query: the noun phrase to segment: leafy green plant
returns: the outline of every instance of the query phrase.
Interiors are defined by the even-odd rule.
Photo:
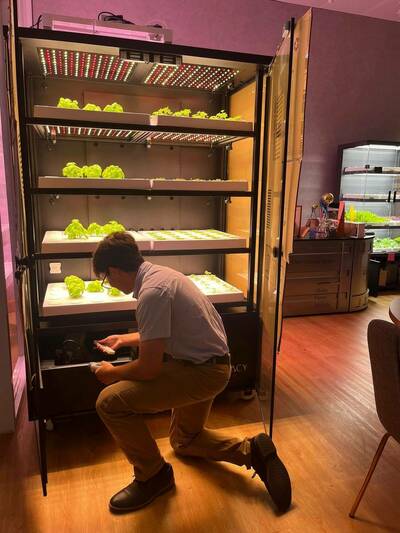
[[[103,109],[103,111],[108,112],[122,112],[124,111],[123,106],[116,102],[111,103],[113,104],[107,104]]]
[[[216,114],[209,117],[212,120],[223,120],[228,119],[228,114],[223,110],[219,111],[221,112],[216,113]]]
[[[83,293],[85,289],[85,284],[83,280],[77,276],[73,275],[69,275],[71,276],[67,276],[64,280],[64,284],[65,282],[70,297],[75,298],[79,298]]]
[[[196,113],[192,115],[192,119],[193,118],[207,119],[208,118],[208,114],[206,112],[202,111],[197,111]]]
[[[101,166],[97,164],[93,164],[88,166],[86,165],[82,167],[82,173],[84,177],[91,178],[101,178],[102,174],[102,170]]]
[[[103,288],[101,284],[102,282],[99,280],[93,280],[88,283],[86,289],[89,292],[96,293],[103,292],[104,289]]]
[[[390,250],[396,250],[400,249],[400,238],[393,239],[389,238],[385,238],[379,239],[380,238],[375,238],[373,244],[373,249],[376,250],[383,250],[381,249]]]
[[[89,225],[87,229],[87,234],[90,236],[95,236],[97,237],[103,235],[103,227],[97,223],[95,222],[94,222],[90,224]]]
[[[80,109],[79,106],[78,101],[76,100],[72,100],[68,98],[66,98],[60,97],[58,103],[57,102],[57,107],[61,108],[76,109]]]
[[[112,288],[108,289],[108,295],[111,296],[115,297],[116,296],[121,296],[122,294],[122,292],[118,289],[114,287],[110,287]]]
[[[82,169],[82,168],[78,166],[75,162],[68,162],[64,168],[63,167],[62,172],[63,176],[73,178],[78,178],[83,176]]]
[[[191,113],[191,109],[182,109],[182,110],[174,112],[173,115],[173,116],[180,117],[190,117]]]
[[[109,165],[104,169],[102,173],[102,177],[108,179],[121,179],[125,178],[125,175],[123,171],[119,166],[115,165]]]
[[[95,104],[89,103],[87,103],[83,108],[83,110],[88,111],[101,111],[101,107]]]
[[[369,224],[378,224],[385,223],[390,221],[390,217],[383,217],[375,214],[375,213],[368,211],[357,211],[352,205],[349,210],[345,214],[345,220],[352,222],[357,222]]]
[[[173,115],[173,113],[171,109],[167,106],[166,107],[160,108],[159,109],[152,112],[152,115],[171,116]]]
[[[88,237],[87,232],[87,231],[78,219],[72,219],[71,223],[65,228],[64,233],[67,237],[69,239],[77,239],[86,238]]]
[[[105,224],[102,228],[102,232],[106,235],[117,232],[123,232],[125,231],[125,227],[121,224],[114,220],[112,220]]]

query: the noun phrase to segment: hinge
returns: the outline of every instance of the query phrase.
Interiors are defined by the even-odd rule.
[[[31,257],[26,256],[21,258],[17,256],[15,258],[16,267],[16,271],[14,273],[15,278],[18,280],[21,278],[23,273],[29,268],[33,265],[33,258]]]

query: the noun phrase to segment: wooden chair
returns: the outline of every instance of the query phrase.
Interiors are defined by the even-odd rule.
[[[391,435],[400,444],[400,328],[389,322],[381,320],[374,320],[369,323],[368,330],[368,342],[377,414],[386,431],[381,440],[363,484],[348,515],[353,518],[369,483],[386,444]]]

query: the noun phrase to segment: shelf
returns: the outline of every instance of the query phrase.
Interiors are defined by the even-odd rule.
[[[199,250],[206,251],[215,249],[219,250],[228,251],[231,249],[243,249],[247,246],[246,239],[237,236],[211,229],[212,230],[168,230],[129,232],[136,240],[141,251],[163,251],[165,252]],[[98,244],[104,237],[89,237],[86,239],[69,239],[65,236],[63,231],[46,231],[41,246],[41,254],[73,254],[90,253],[94,252]],[[166,240],[157,240],[157,236]],[[215,235],[214,239],[211,235]]]
[[[75,298],[70,298],[64,282],[58,283],[49,283],[47,287],[46,292],[41,311],[41,316],[44,317],[115,311],[134,311],[138,302],[132,296],[132,294],[113,297],[108,295],[106,290],[104,293],[93,293],[85,292],[83,297]],[[214,275],[210,281],[211,276],[205,275],[196,275],[195,279],[189,278],[197,286],[207,295],[211,302],[215,304],[232,303],[236,304],[245,301],[243,292],[221,280]]]
[[[55,106],[35,105],[34,108],[34,117],[41,119],[57,119],[65,122],[78,120],[85,121],[95,121],[93,122],[128,124],[144,125],[148,126],[152,123],[150,114],[141,113],[123,112],[89,111],[81,109],[76,109],[64,108]]]
[[[250,248],[246,247],[241,248],[225,248],[195,249],[164,250],[141,250],[142,255],[147,257],[168,256],[199,255],[239,254],[246,254],[250,253]],[[58,260],[65,259],[92,258],[93,252],[52,252],[48,253],[36,253],[32,255],[35,260],[49,260],[54,259]]]
[[[400,175],[400,167],[373,167],[369,168],[359,167],[344,167],[342,175],[366,174],[387,175]]]
[[[248,190],[248,182],[244,180],[221,180],[169,179],[131,178],[118,179],[90,178],[71,178],[52,176],[42,176],[38,178],[38,188],[32,189],[33,193],[39,193],[43,191],[47,193],[60,193],[66,189],[68,194],[72,194],[71,190],[76,191],[75,194],[81,194],[86,190],[90,193],[100,191],[107,194],[121,194],[121,190],[125,195],[129,191],[133,194],[148,195],[149,193],[156,195],[170,195],[174,193],[203,193],[201,194],[214,193],[226,194],[233,193],[246,193],[251,194]]]
[[[62,282],[58,283],[48,283],[45,296],[43,303],[41,315],[45,317],[50,316],[78,314],[93,312],[124,311],[132,311],[136,309],[136,301],[131,294],[118,296],[108,296],[107,290],[101,293],[92,293],[85,291],[85,297],[71,298],[67,290],[65,283]]]
[[[216,248],[220,249],[239,248],[243,248],[247,246],[246,239],[237,236],[211,229],[212,230],[166,230],[140,231],[139,234],[152,240],[152,250],[158,251],[165,250],[169,251],[186,249],[211,249]]]
[[[400,220],[398,223],[388,224],[365,224],[365,228],[368,229],[393,229],[400,228]]]
[[[233,121],[221,119],[206,119],[187,117],[181,117],[161,115],[151,115],[151,124],[155,126],[163,127],[167,126],[173,128],[182,129],[191,128],[195,128],[200,131],[217,129],[218,130],[236,131],[253,132],[253,123],[246,121]]]
[[[370,253],[377,255],[382,254],[396,253],[400,253],[400,248],[396,249],[380,249],[374,250]]]
[[[92,189],[99,190],[116,189],[125,191],[126,189],[141,190],[146,190],[151,188],[151,180],[144,178],[104,179],[106,178],[74,178],[51,176],[38,177],[38,189],[44,189],[51,190],[53,193],[63,189],[79,189],[82,195],[82,190],[87,190],[91,191]]]
[[[68,239],[65,235],[63,231],[46,231],[42,242],[41,249],[41,254],[64,253],[91,253],[95,251],[98,244],[104,237],[89,237],[86,239]],[[138,232],[132,231],[128,231],[134,238],[138,245],[140,251],[150,250],[152,248],[150,239],[142,235]]]
[[[152,126],[135,123],[128,124],[121,122],[113,123],[92,121],[94,112],[84,112],[89,115],[88,120],[63,120],[56,118],[45,118],[27,117],[26,123],[35,127],[38,134],[43,138],[53,141],[59,138],[73,140],[98,140],[110,142],[124,142],[138,144],[155,144],[203,146],[224,146],[248,137],[254,137],[254,131],[243,131],[235,130],[230,127],[231,122],[224,121],[224,129],[214,127],[201,129],[190,127]]]
[[[248,180],[194,180],[160,179],[152,179],[152,191],[157,190],[162,191],[166,190],[173,191],[197,191],[220,192],[248,192]]]
[[[348,195],[344,194],[343,196],[342,194],[342,200],[346,201],[350,201],[362,203],[366,202],[367,203],[392,203],[388,201],[388,196],[387,194],[383,195],[355,196]]]

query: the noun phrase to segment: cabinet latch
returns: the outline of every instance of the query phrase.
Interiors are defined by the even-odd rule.
[[[21,258],[16,256],[15,258],[16,270],[14,273],[15,278],[19,280],[22,276],[23,273],[33,265],[33,258],[31,257],[26,256]]]

